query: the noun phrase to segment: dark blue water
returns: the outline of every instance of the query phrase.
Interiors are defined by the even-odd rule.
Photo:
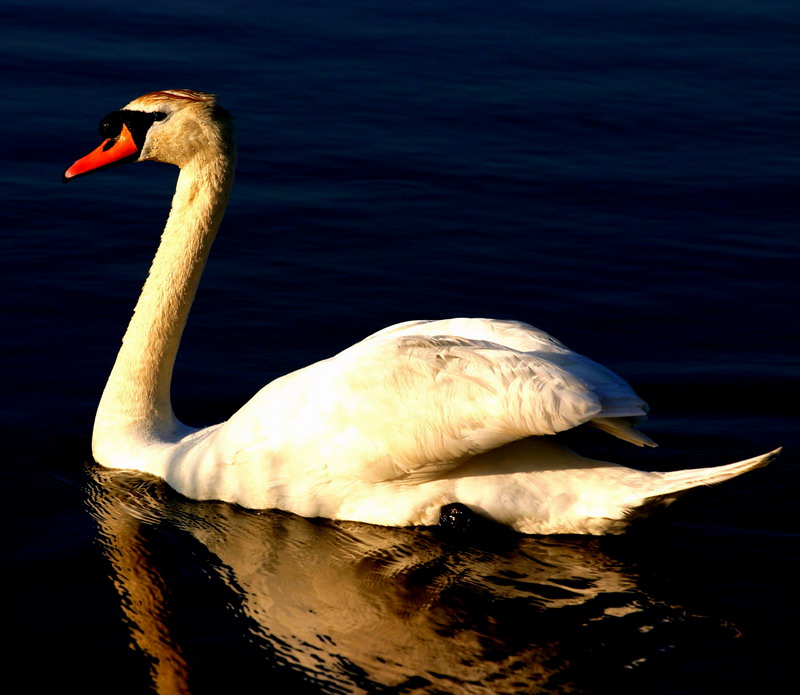
[[[727,2],[295,2],[64,3],[35,0],[0,6],[4,105],[1,151],[4,390],[2,432],[10,637],[29,692],[77,689],[84,693],[219,693],[245,688],[278,693],[788,692],[796,649],[798,556],[797,299],[799,8],[791,0]],[[784,445],[784,456],[764,471],[688,496],[654,527],[622,539],[441,536],[437,531],[381,529],[187,502],[152,481],[97,469],[87,451],[93,412],[160,232],[177,174],[160,164],[121,168],[62,187],[60,172],[98,143],[98,119],[144,92],[177,86],[215,92],[237,120],[240,162],[234,195],[185,335],[174,384],[175,411],[191,425],[223,420],[269,379],[337,351],[386,324],[413,318],[489,316],[529,321],[625,376],[652,405],[647,431],[662,446],[648,453],[586,433],[576,443],[593,453],[644,468],[663,469],[731,462]]]

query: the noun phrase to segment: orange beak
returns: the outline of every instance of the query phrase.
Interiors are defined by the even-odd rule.
[[[87,174],[97,170],[124,163],[127,159],[138,154],[139,150],[127,126],[123,124],[120,134],[115,138],[106,139],[101,145],[89,154],[78,160],[64,172],[63,178],[65,182],[75,177]]]

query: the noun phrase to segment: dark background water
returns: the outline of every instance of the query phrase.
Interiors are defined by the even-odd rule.
[[[85,693],[140,693],[154,680],[160,692],[214,692],[253,686],[268,692],[599,692],[606,689],[680,693],[782,691],[796,653],[798,548],[797,317],[798,89],[800,10],[795,2],[358,2],[54,2],[36,0],[0,6],[4,103],[2,147],[3,419],[5,519],[12,638],[31,693],[76,687]],[[98,143],[98,119],[144,92],[176,86],[214,92],[237,119],[240,161],[233,198],[192,314],[176,370],[174,398],[177,415],[193,425],[222,420],[271,378],[331,354],[389,323],[414,318],[489,316],[529,321],[625,376],[652,405],[647,431],[662,447],[647,453],[588,434],[580,444],[614,460],[654,470],[730,462],[784,445],[784,455],[767,469],[685,498],[658,527],[626,539],[446,538],[428,531],[377,530],[185,502],[154,483],[96,470],[87,451],[93,412],[166,216],[176,172],[161,165],[128,166],[62,187],[60,172]]]

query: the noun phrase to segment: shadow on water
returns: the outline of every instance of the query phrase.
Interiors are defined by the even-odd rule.
[[[709,680],[730,692],[736,691],[738,631],[724,620],[700,615],[643,589],[635,551],[639,538],[607,540],[589,537],[526,537],[491,531],[465,537],[435,529],[397,529],[302,518],[280,512],[251,512],[221,503],[195,503],[175,495],[160,482],[125,471],[111,471],[87,465],[86,505],[99,527],[100,539],[136,648],[145,657],[155,691],[163,694],[214,692],[258,683],[300,693],[522,693],[597,692],[601,684],[623,692],[647,683],[647,692],[687,692],[685,678]],[[715,654],[729,663],[715,671]]]

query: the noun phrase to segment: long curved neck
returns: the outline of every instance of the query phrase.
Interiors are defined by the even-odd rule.
[[[170,213],[161,241],[100,402],[95,421],[93,441],[97,446],[104,437],[120,436],[120,428],[135,430],[141,435],[166,439],[180,427],[171,408],[170,389],[173,369],[182,333],[209,253],[225,209],[235,166],[235,157],[218,151],[207,157],[198,156],[181,168]]]

